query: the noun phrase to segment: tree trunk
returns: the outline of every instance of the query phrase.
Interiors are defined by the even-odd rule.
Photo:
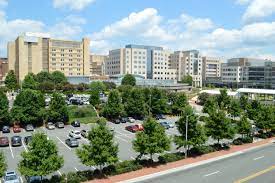
[[[217,138],[218,144],[220,144],[219,141],[220,143],[220,139],[218,139]]]

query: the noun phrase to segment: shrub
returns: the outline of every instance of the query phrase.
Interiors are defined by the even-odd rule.
[[[71,173],[68,173],[66,177],[67,179],[67,181],[65,182],[70,183],[80,183],[88,180],[87,178],[82,175],[78,173],[73,172],[69,172]]]
[[[177,161],[183,159],[184,157],[182,154],[178,153],[169,153],[162,155],[158,157],[158,159],[159,163],[164,164],[171,162]]]
[[[125,161],[115,164],[115,172],[112,173],[115,174],[120,174],[124,173],[138,170],[142,168],[142,164],[141,166],[137,161],[133,160],[129,160]]]
[[[103,168],[102,173],[105,175],[111,175],[113,171],[114,173],[116,169],[115,165],[110,165],[108,166]]]
[[[243,139],[242,137],[242,142],[245,143],[252,143],[253,141],[253,137],[244,137]]]
[[[199,156],[201,155],[210,153],[215,151],[215,150],[212,146],[208,146],[204,145],[202,146],[198,146],[192,148],[192,150],[191,148],[189,152],[191,156]]]
[[[267,139],[269,137],[264,133],[260,133],[254,136],[256,136],[256,137],[264,139]]]
[[[242,138],[236,138],[238,139],[234,139],[233,142],[234,145],[242,145],[243,143],[243,142]]]

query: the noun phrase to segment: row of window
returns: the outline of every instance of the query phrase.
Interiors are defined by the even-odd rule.
[[[60,55],[61,57],[65,57],[65,55],[69,57],[73,57],[73,54],[65,54],[61,53]],[[53,53],[52,52],[52,56],[57,56],[59,54]],[[78,54],[77,53],[77,57],[82,57],[82,55]]]
[[[74,60],[78,61],[76,62],[80,62],[83,60],[81,59],[73,59],[69,58],[71,59],[65,59],[71,62]],[[52,58],[53,63],[54,62],[59,60],[60,59]],[[66,60],[63,58],[61,58],[60,61],[63,62]]]
[[[68,51],[69,53],[73,53],[73,50],[71,49],[60,49],[61,53],[62,52]],[[59,51],[59,49],[53,48],[52,49],[53,52]],[[81,53],[82,51],[83,50],[79,49],[78,48],[77,53]]]
[[[76,70],[77,71],[81,71],[81,68],[66,68],[62,67],[59,69],[63,71],[67,70],[71,71]],[[50,68],[53,70],[57,70],[58,69],[54,67]]]
[[[83,64],[71,64],[73,63],[66,64],[62,63],[59,65],[63,66],[71,66],[76,65],[77,66],[81,66]],[[58,65],[59,64],[53,63],[52,63],[50,64],[54,66]]]

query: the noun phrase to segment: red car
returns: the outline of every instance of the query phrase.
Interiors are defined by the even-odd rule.
[[[136,124],[138,125],[134,125],[126,126],[125,129],[133,133],[140,131],[143,131],[144,129],[142,125],[140,124]]]
[[[15,125],[13,128],[13,132],[16,133],[20,133],[21,131],[21,130],[20,126]]]
[[[2,147],[9,146],[9,141],[8,137],[0,137],[0,146]]]

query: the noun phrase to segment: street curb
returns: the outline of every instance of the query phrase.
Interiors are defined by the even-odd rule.
[[[200,161],[195,163],[193,163],[170,169],[159,172],[154,173],[147,175],[142,176],[127,180],[121,181],[118,183],[133,183],[143,181],[165,175],[178,172],[181,171],[193,168],[198,166],[203,165],[214,162],[224,159],[240,155],[244,153],[246,153],[253,150],[262,148],[271,144],[272,142],[271,140],[270,142],[258,146],[252,147],[242,150],[228,154],[205,160]]]

